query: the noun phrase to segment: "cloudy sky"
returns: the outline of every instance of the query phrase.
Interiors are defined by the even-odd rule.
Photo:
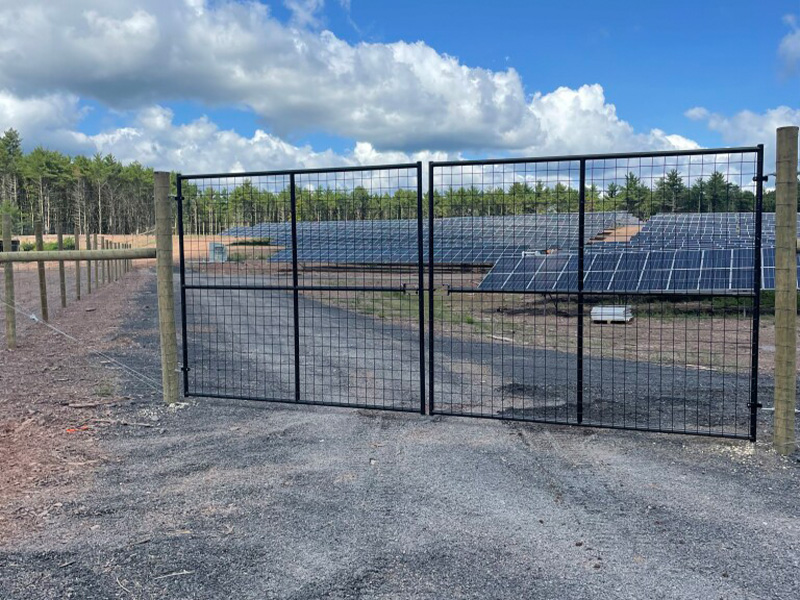
[[[39,144],[69,153],[111,153],[125,162],[136,160],[156,168],[194,172],[338,165],[415,159],[557,154],[772,143],[776,126],[800,123],[800,0],[678,0],[632,3],[627,0],[495,1],[273,0],[0,0],[0,128],[18,128],[28,150]]]

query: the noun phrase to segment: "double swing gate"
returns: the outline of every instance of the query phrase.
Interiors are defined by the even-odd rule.
[[[178,176],[184,395],[314,404],[755,439],[758,379],[758,328],[762,278],[769,279],[769,247],[762,248],[763,148],[751,148],[497,160],[420,163],[272,172]]]

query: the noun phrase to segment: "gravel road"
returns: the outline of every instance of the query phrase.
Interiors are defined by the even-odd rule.
[[[800,463],[771,453],[767,444],[710,439],[341,408],[197,399],[176,410],[161,407],[157,392],[130,379],[123,384],[131,403],[118,408],[118,418],[137,425],[108,428],[98,439],[106,459],[97,469],[90,490],[80,497],[64,499],[45,528],[0,549],[0,597],[12,599],[67,598],[393,598],[433,599],[448,598],[800,598]],[[136,343],[117,358],[152,375],[158,371],[154,284],[143,293],[123,330]],[[335,395],[357,384],[340,374],[322,381]],[[387,324],[382,343],[397,342],[393,328]],[[339,315],[357,324],[364,317]]]

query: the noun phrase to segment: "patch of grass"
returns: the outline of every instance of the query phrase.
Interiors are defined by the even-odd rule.
[[[95,389],[95,395],[102,398],[105,398],[113,396],[115,392],[114,388],[112,384],[107,382],[101,382]]]
[[[247,257],[248,256],[244,253],[237,252],[233,252],[228,255],[228,262],[240,263],[246,261]]]
[[[67,237],[63,239],[63,250],[75,250],[75,241],[73,237]],[[43,244],[43,251],[53,251],[58,250],[58,243],[54,241],[52,242],[47,242]],[[35,242],[23,242],[20,247],[24,251],[31,251],[35,250]]]

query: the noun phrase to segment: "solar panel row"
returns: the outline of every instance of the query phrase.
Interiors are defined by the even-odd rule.
[[[586,253],[584,260],[584,290],[591,292],[644,292],[689,291],[707,292],[722,291],[750,291],[753,287],[754,257],[752,249],[697,249],[693,250],[665,250]],[[554,254],[501,258],[479,284],[479,288],[488,291],[526,291],[531,292],[578,291],[578,255],[574,251]],[[763,248],[762,253],[762,285],[764,289],[774,289],[774,248]]]

